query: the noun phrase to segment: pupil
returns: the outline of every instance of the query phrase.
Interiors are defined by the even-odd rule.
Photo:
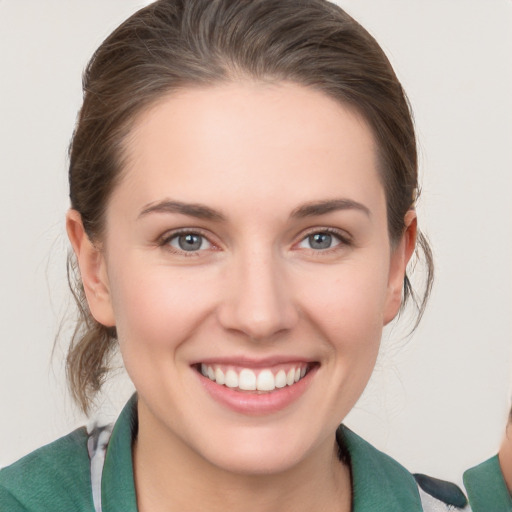
[[[202,242],[202,238],[200,235],[190,234],[180,236],[178,241],[181,249],[187,251],[192,251],[200,249]]]
[[[310,236],[309,239],[311,247],[317,249],[326,249],[331,246],[332,238],[331,234],[325,233],[317,233]]]

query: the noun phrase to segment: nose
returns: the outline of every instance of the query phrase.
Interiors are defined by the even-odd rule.
[[[254,341],[268,340],[293,328],[299,319],[298,307],[294,304],[292,290],[290,285],[287,281],[282,262],[270,252],[253,252],[237,258],[229,268],[224,290],[224,295],[218,309],[218,317],[220,322],[225,329],[242,333]]]

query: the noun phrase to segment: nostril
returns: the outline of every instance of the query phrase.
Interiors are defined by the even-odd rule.
[[[286,279],[286,274],[272,255],[266,249],[263,253],[260,246],[244,247],[230,269],[229,282],[225,283],[225,293],[218,304],[218,320],[225,329],[242,332],[253,341],[259,341],[268,339],[279,333],[293,328],[298,318],[290,292],[291,288]]]
[[[258,342],[271,339],[288,331],[294,328],[298,320],[298,313],[293,310],[292,304],[279,304],[273,303],[261,305],[247,299],[243,300],[234,300],[232,304],[225,304],[219,309],[218,316],[219,321],[223,328],[232,331],[238,331],[244,333],[252,342]]]

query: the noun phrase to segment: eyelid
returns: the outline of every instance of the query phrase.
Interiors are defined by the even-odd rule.
[[[171,252],[182,254],[189,256],[197,256],[203,252],[213,250],[220,250],[221,245],[213,240],[213,235],[208,231],[201,228],[191,227],[185,227],[170,230],[165,232],[156,239],[156,244],[161,247],[165,247]],[[337,228],[320,226],[310,228],[302,232],[292,247],[295,248],[310,236],[319,233],[323,233],[331,235],[338,239],[339,243],[332,247],[323,250],[303,248],[309,250],[317,253],[328,252],[332,250],[336,250],[339,246],[344,247],[353,246],[353,239],[351,235],[344,230]],[[201,249],[197,251],[186,251],[175,248],[170,245],[171,240],[179,236],[187,234],[197,235],[205,238],[211,246],[206,249]]]
[[[351,235],[345,231],[337,228],[327,227],[313,227],[315,228],[310,228],[304,232],[302,232],[298,241],[293,245],[296,247],[310,236],[319,233],[329,234],[338,239],[340,243],[339,243],[332,247],[323,250],[319,250],[304,248],[305,250],[309,250],[313,251],[317,253],[327,252],[331,250],[336,250],[340,246],[344,247],[353,245],[353,240]]]
[[[186,256],[197,256],[206,251],[215,250],[219,250],[219,245],[212,240],[212,234],[200,228],[179,228],[177,229],[169,230],[157,238],[157,245],[168,250],[169,252]],[[193,235],[202,236],[209,244],[211,246],[205,249],[200,249],[196,251],[187,251],[171,246],[170,242],[179,236],[188,235],[188,234]]]

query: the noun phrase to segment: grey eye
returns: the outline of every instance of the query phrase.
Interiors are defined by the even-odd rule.
[[[340,244],[341,243],[340,239],[336,236],[330,233],[326,232],[316,232],[309,235],[303,239],[299,245],[300,248],[312,249],[317,250],[323,250],[331,248]]]
[[[210,248],[210,243],[201,235],[193,233],[186,233],[175,236],[170,242],[170,245],[175,248],[188,252],[198,251],[202,249]]]
[[[325,233],[316,233],[307,237],[311,248],[316,249],[326,249],[331,247],[332,241],[332,235]]]

